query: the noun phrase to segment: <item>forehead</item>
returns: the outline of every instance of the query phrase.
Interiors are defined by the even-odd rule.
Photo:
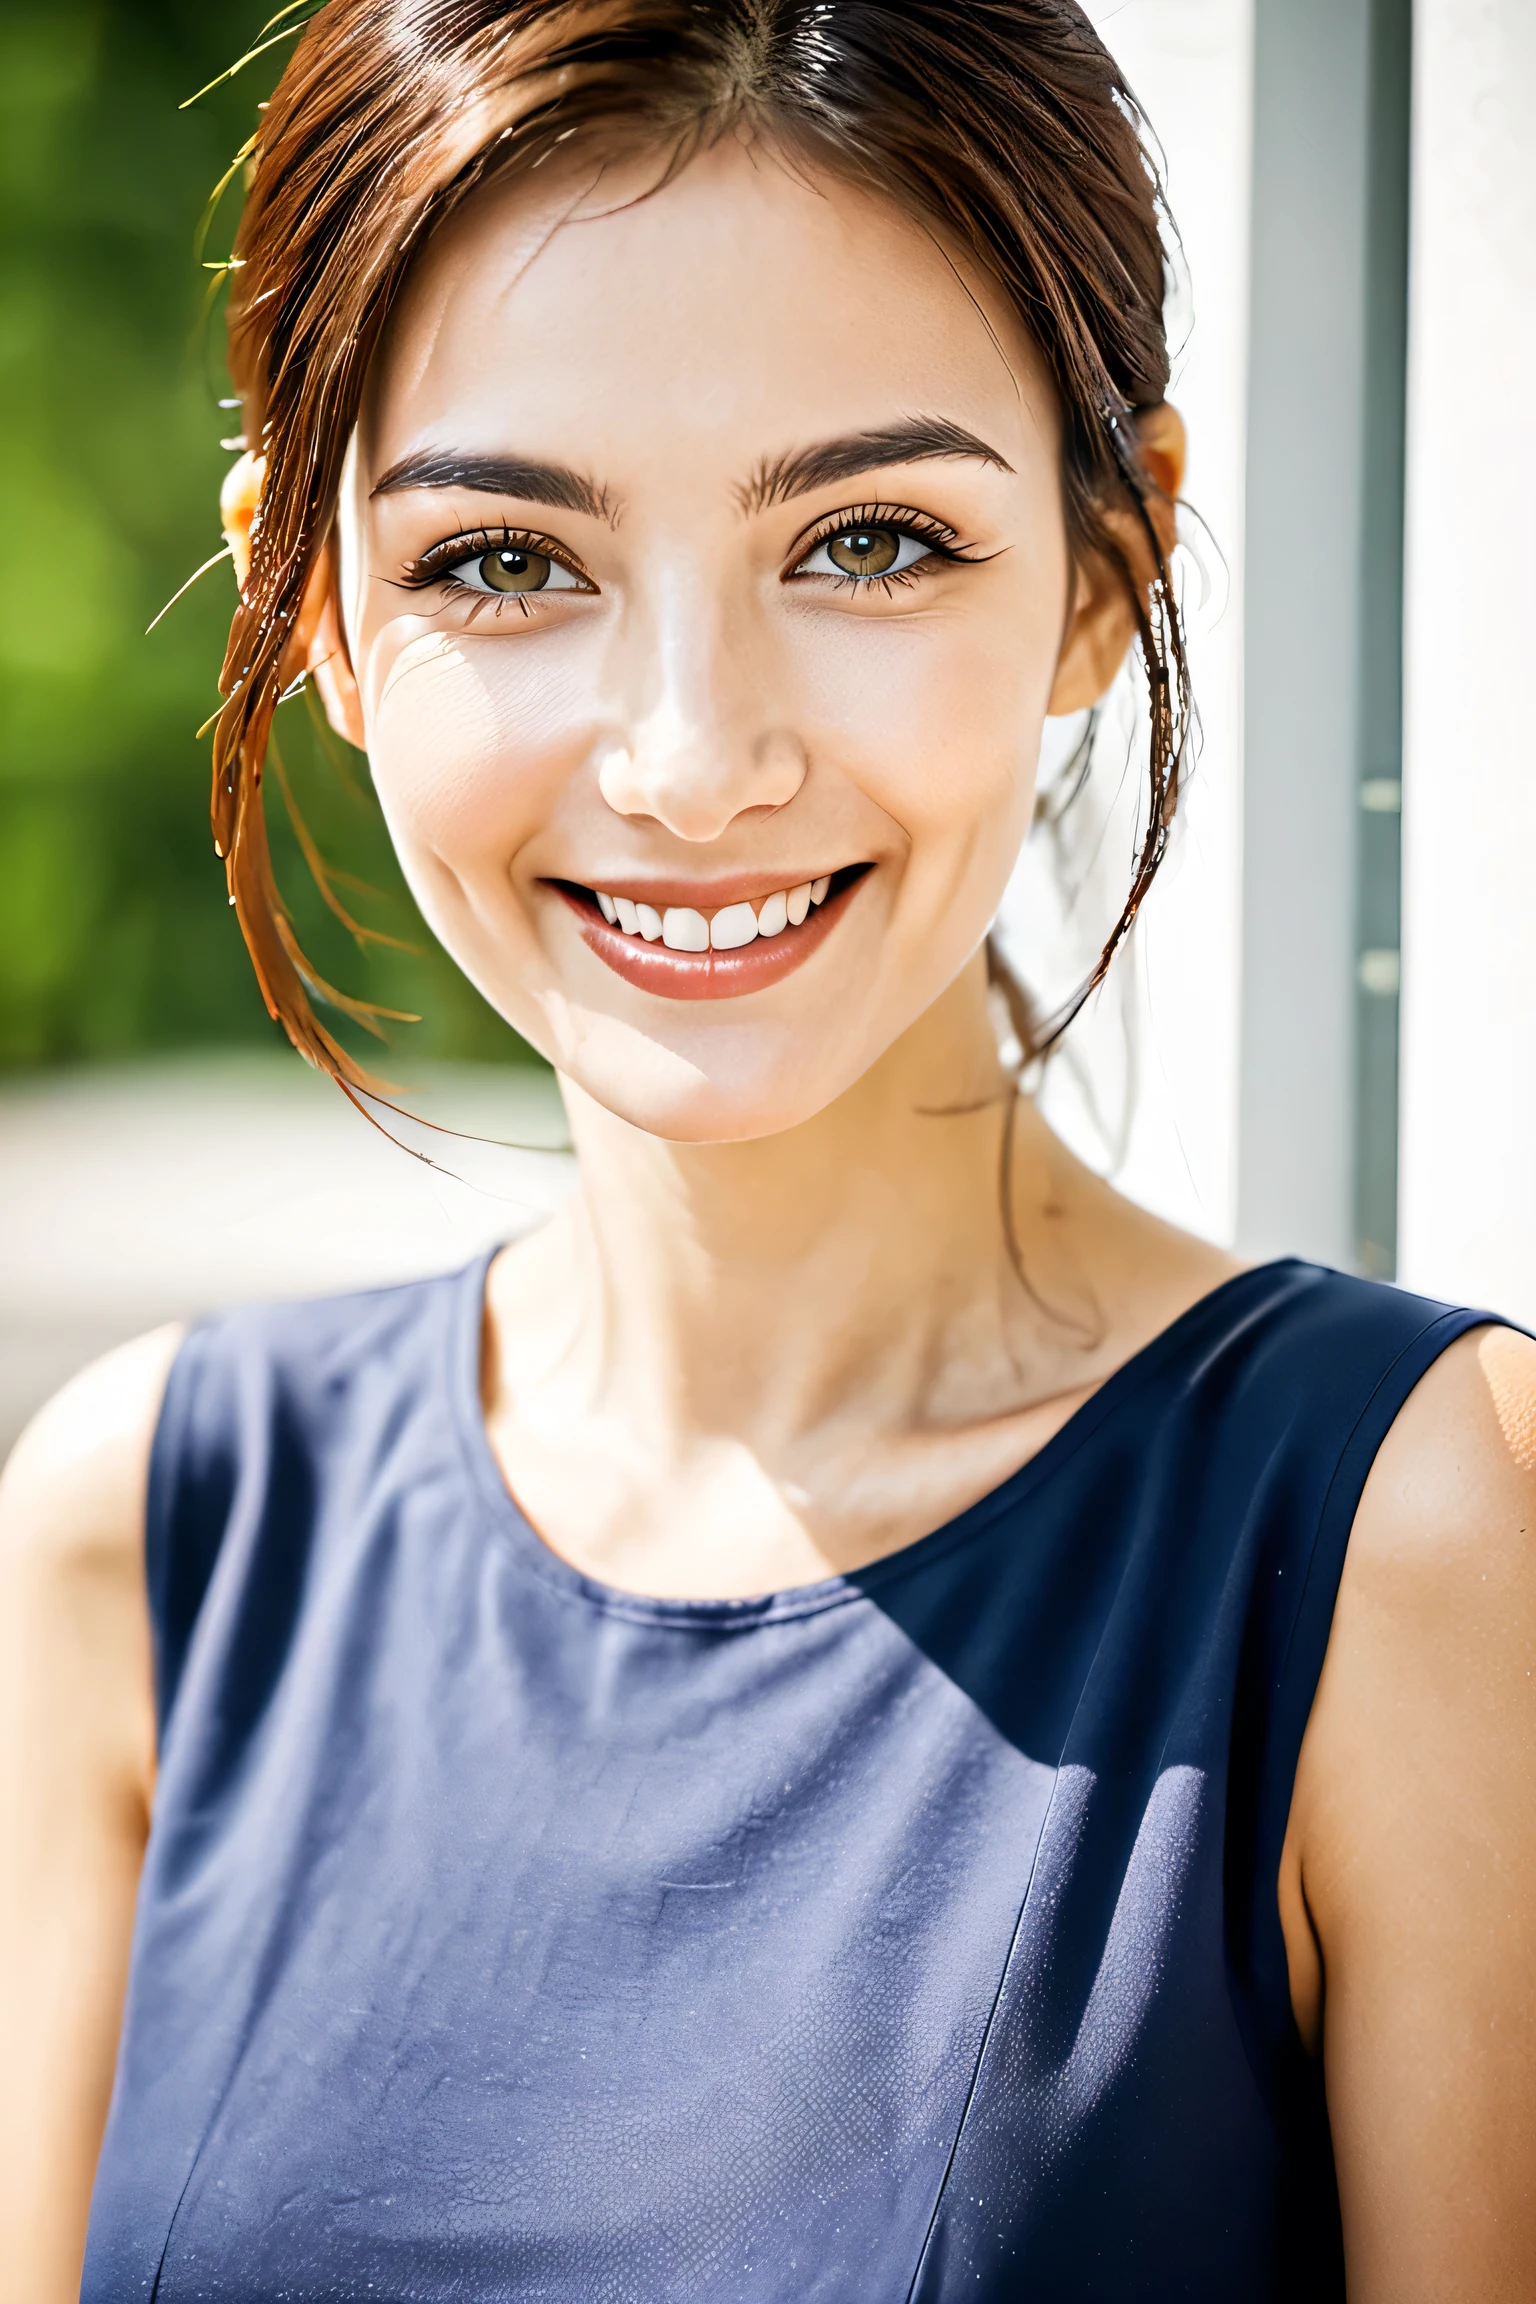
[[[1056,458],[1055,401],[1033,344],[1000,290],[894,203],[732,139],[704,152],[657,190],[654,160],[619,167],[574,159],[555,180],[487,186],[431,243],[413,269],[375,367],[365,448],[374,472],[425,446],[559,453],[623,479],[674,449],[696,474],[795,444],[920,413],[941,414],[989,439],[1012,463]]]

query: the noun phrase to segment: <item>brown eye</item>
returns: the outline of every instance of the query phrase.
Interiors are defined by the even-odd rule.
[[[597,586],[574,570],[551,551],[539,550],[532,539],[525,545],[509,538],[500,545],[477,552],[441,570],[442,575],[466,591],[480,595],[511,596],[566,592],[596,592]]]
[[[826,548],[829,559],[839,570],[850,576],[867,578],[879,576],[891,570],[899,557],[902,538],[896,530],[884,527],[862,527],[848,530],[827,540]]]
[[[552,565],[550,557],[516,547],[503,547],[485,554],[478,563],[478,571],[487,589],[500,593],[525,593],[544,589],[549,583]]]
[[[896,579],[959,556],[942,543],[914,532],[893,517],[850,521],[847,526],[824,534],[790,573],[795,578],[828,578],[845,587],[857,587],[885,578]]]

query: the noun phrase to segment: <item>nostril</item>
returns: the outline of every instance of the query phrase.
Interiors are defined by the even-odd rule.
[[[808,764],[804,745],[790,729],[769,729],[747,746],[725,735],[706,742],[699,731],[649,724],[632,743],[611,742],[597,757],[598,786],[607,804],[622,816],[647,816],[693,844],[715,839],[735,818],[749,810],[781,808],[801,790]]]

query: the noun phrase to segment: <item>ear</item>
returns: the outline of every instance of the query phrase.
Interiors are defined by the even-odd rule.
[[[360,750],[366,745],[361,698],[347,647],[338,606],[334,550],[328,539],[317,556],[281,666],[286,683],[305,670],[312,675],[328,718],[335,731]],[[247,451],[227,473],[220,495],[220,516],[238,582],[243,592],[251,566],[253,528],[265,474],[264,459]]]
[[[1098,555],[1076,565],[1074,594],[1048,709],[1051,715],[1065,715],[1095,704],[1112,683],[1138,630],[1136,607],[1120,571]],[[1185,470],[1186,436],[1182,417],[1166,402],[1144,412],[1136,419],[1142,462],[1152,484],[1144,503],[1165,559],[1170,558],[1176,542],[1176,509]],[[1130,505],[1109,507],[1104,516],[1132,569],[1142,604],[1158,570],[1141,517]]]

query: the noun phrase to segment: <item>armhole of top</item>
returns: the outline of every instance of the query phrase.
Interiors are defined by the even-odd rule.
[[[189,1560],[179,1524],[198,1375],[205,1355],[207,1330],[199,1324],[186,1333],[170,1365],[151,1444],[145,1504],[144,1571],[151,1635],[158,1748],[162,1747],[184,1660],[188,1634],[207,1582],[207,1573],[198,1574],[199,1563]]]
[[[1384,1441],[1417,1385],[1442,1354],[1463,1335],[1480,1327],[1514,1325],[1499,1315],[1472,1309],[1446,1309],[1431,1319],[1399,1350],[1376,1384],[1341,1449],[1318,1518],[1297,1603],[1281,1657],[1273,1690],[1257,1845],[1258,1880],[1264,1884],[1264,1916],[1258,1945],[1265,1999],[1285,2012],[1286,2050],[1311,2065],[1295,2029],[1288,1966],[1278,1904],[1278,1882],[1300,1754],[1323,1668],[1349,1543],[1365,1484]]]
[[[1281,1664],[1275,1714],[1281,1750],[1291,1754],[1293,1774],[1328,1646],[1347,1550],[1362,1495],[1377,1455],[1415,1388],[1442,1354],[1465,1334],[1484,1326],[1508,1327],[1514,1323],[1489,1312],[1457,1309],[1443,1312],[1403,1348],[1380,1379],[1343,1448],[1329,1486],[1311,1550],[1306,1576]]]

